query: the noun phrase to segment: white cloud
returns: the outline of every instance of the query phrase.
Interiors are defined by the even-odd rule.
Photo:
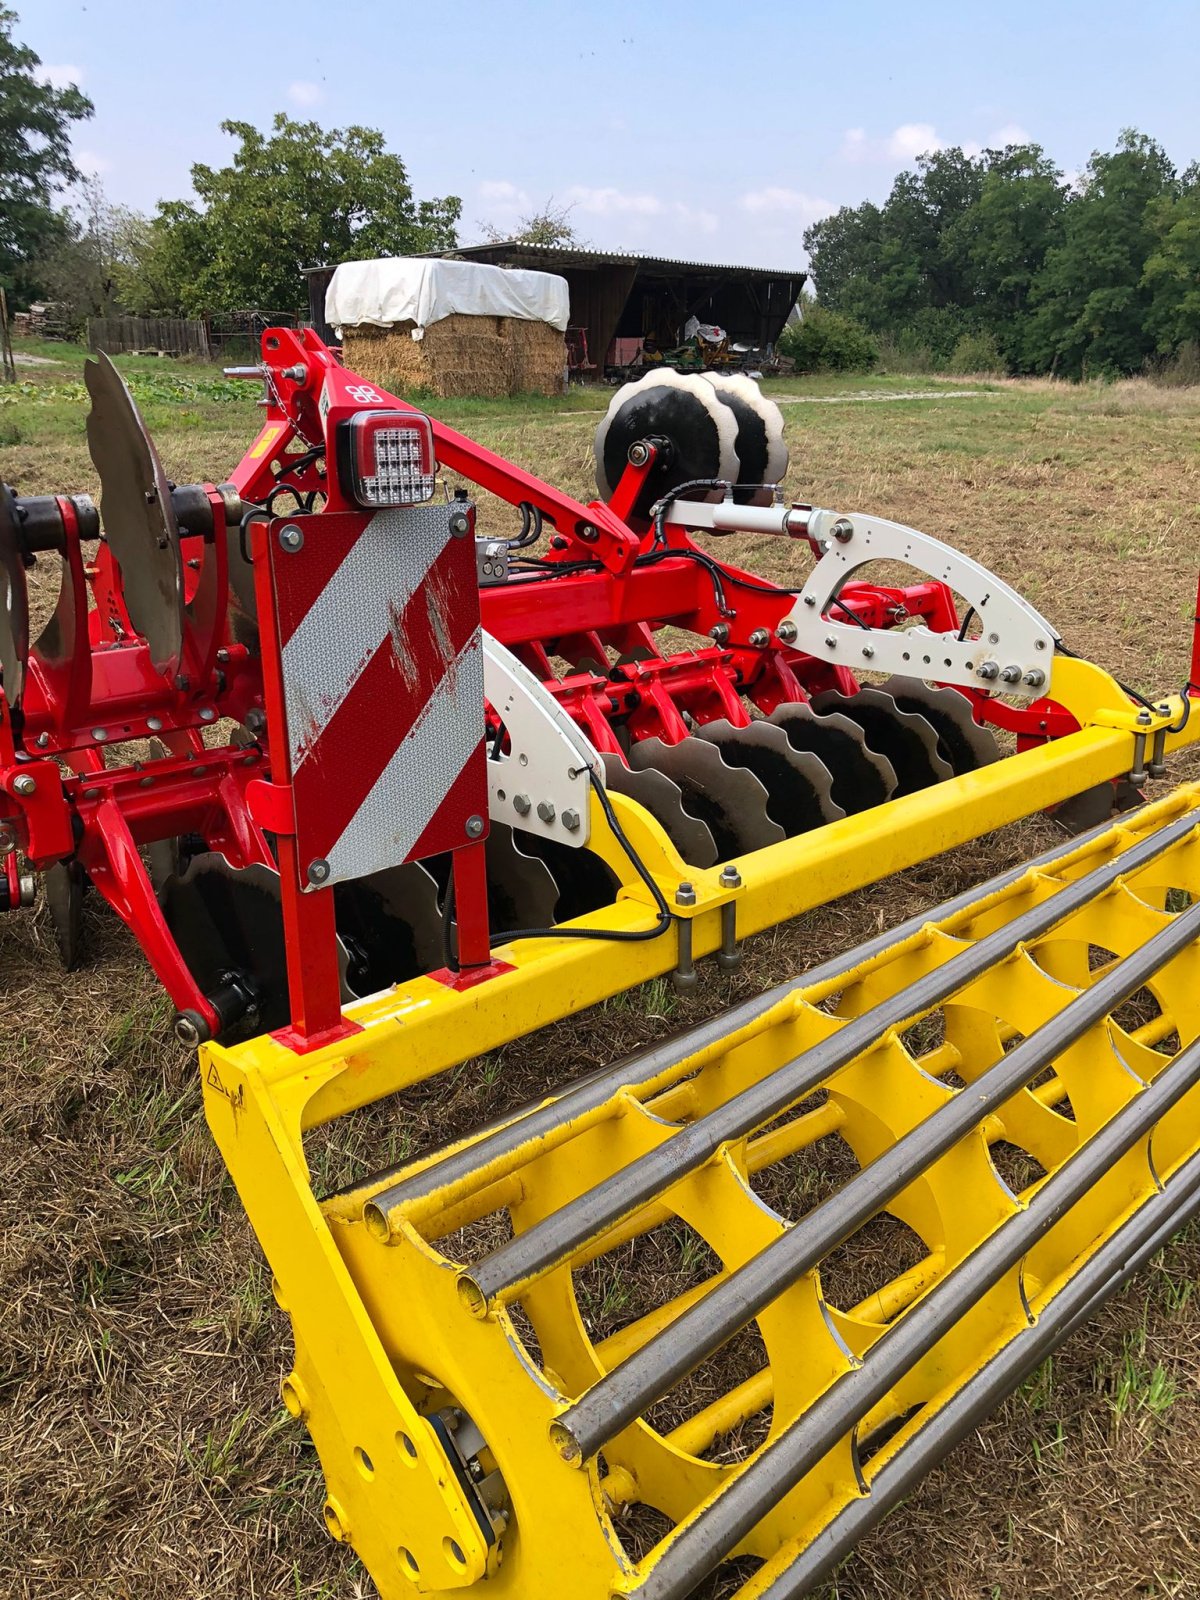
[[[490,181],[479,183],[477,190],[478,197],[485,202],[513,207],[528,205],[530,200],[528,193],[514,184],[506,180]]]
[[[297,107],[312,108],[323,102],[325,98],[325,91],[319,84],[305,80],[296,80],[289,84],[287,92],[290,99]]]
[[[43,64],[40,71],[41,80],[57,89],[63,89],[73,85],[78,87],[83,84],[85,74],[81,67],[71,64]]]
[[[895,129],[886,142],[887,153],[893,160],[910,161],[923,154],[939,150],[944,147],[933,125],[928,123],[910,123],[901,125]]]
[[[832,212],[835,208],[830,202],[790,188],[769,186],[763,189],[742,194],[738,202],[740,207],[753,215],[759,215],[769,218],[786,218],[806,225]]]
[[[1023,126],[1011,122],[1001,126],[993,132],[988,142],[990,148],[1001,149],[1011,145],[1023,145],[1032,142],[1032,136]]]
[[[83,173],[89,175],[103,175],[112,170],[112,161],[107,157],[91,150],[81,149],[73,153],[73,159],[76,166]]]
[[[574,185],[566,193],[566,203],[587,215],[601,217],[644,217],[661,215],[665,209],[662,201],[658,196],[648,193],[630,193],[611,186],[597,187]]]

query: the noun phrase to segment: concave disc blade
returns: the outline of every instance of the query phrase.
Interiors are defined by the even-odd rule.
[[[953,767],[939,755],[937,732],[924,716],[900,710],[891,695],[870,686],[847,697],[832,689],[813,697],[812,704],[817,713],[839,712],[858,724],[863,730],[868,746],[883,755],[891,764],[897,776],[896,796],[906,795],[953,776]]]
[[[956,774],[975,770],[1000,759],[1000,750],[991,731],[974,720],[971,700],[953,688],[938,688],[917,680],[895,676],[879,686],[882,691],[890,694],[901,711],[920,714],[933,726],[938,737],[939,753],[952,767]]]
[[[147,642],[155,668],[170,677],[177,671],[182,647],[184,612],[179,532],[169,485],[132,395],[107,355],[101,354],[96,361],[85,362],[85,380],[93,403],[86,423],[89,451],[102,485],[101,512],[106,538],[120,574],[125,603],[135,629]]]
[[[714,744],[728,765],[745,768],[755,775],[767,791],[767,814],[792,837],[841,818],[847,813],[832,800],[832,774],[814,754],[795,752],[782,728],[766,721],[757,721],[740,728],[723,719],[697,727],[695,735]]]
[[[635,771],[651,768],[665,773],[679,789],[686,810],[706,824],[715,842],[720,861],[785,839],[785,830],[767,814],[768,793],[762,782],[748,769],[728,765],[715,744],[691,736],[672,746],[655,737],[638,741],[631,747],[630,762]]]
[[[748,376],[707,373],[704,377],[715,389],[721,401],[733,411],[738,428],[736,447],[740,467],[738,483],[743,486],[779,483],[787,472],[789,456],[784,437],[784,421],[779,406],[763,396],[757,384]],[[746,488],[735,490],[735,499],[742,503],[756,499],[769,504],[769,493],[762,492],[757,497]]]
[[[788,702],[777,707],[768,720],[783,730],[794,750],[808,752],[816,756],[829,772],[832,780],[832,799],[849,815],[885,802],[896,791],[897,779],[890,762],[882,755],[868,747],[862,728],[849,718],[838,713],[817,714],[807,702]]]
[[[665,773],[651,768],[634,771],[615,755],[605,754],[602,758],[605,768],[605,783],[609,790],[627,796],[644,807],[659,823],[684,861],[697,868],[707,868],[718,864],[717,846],[707,825],[685,809],[680,789]]]
[[[720,402],[712,386],[699,376],[665,371],[650,374],[618,390],[596,432],[594,443],[597,488],[604,499],[610,499],[627,465],[629,447],[640,440],[656,437],[671,440],[669,459],[658,461],[647,477],[637,509],[644,514],[652,502],[670,490],[696,478],[736,481],[740,470],[736,447],[737,425],[732,411]]]
[[[520,834],[521,847],[544,863],[558,891],[552,923],[564,922],[614,903],[619,885],[615,876],[600,856],[585,848],[573,848],[559,841],[532,834]]]
[[[83,868],[75,861],[55,863],[43,873],[43,890],[63,966],[66,971],[72,971],[77,966],[80,954],[84,876]]]
[[[494,930],[546,927],[552,924],[560,894],[559,886],[545,862],[522,847],[528,837],[499,822],[493,822],[486,841],[485,850],[487,871],[489,920]]]
[[[272,1031],[287,1024],[290,1014],[279,874],[260,864],[236,870],[220,853],[210,851],[194,856],[183,873],[169,878],[158,893],[165,920],[200,990],[209,994],[222,984],[226,973],[233,970],[251,979],[258,994],[258,1009],[247,1023],[256,1032]],[[339,940],[338,951],[344,1001],[354,997],[345,980],[347,954]]]
[[[441,920],[437,884],[420,863],[411,862],[335,886],[334,892],[338,933],[349,954],[347,981],[357,996],[369,995],[442,966]]]
[[[28,591],[14,495],[7,485],[0,483],[0,674],[6,699],[13,710],[19,709],[22,700],[30,639]]]

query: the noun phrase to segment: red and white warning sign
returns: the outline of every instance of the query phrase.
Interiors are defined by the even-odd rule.
[[[484,835],[487,820],[483,664],[473,537],[451,534],[451,519],[465,525],[461,506],[431,504],[376,512],[372,515],[330,513],[273,523],[268,536],[286,723],[287,765],[293,792],[300,876],[310,888],[321,887],[456,848]]]

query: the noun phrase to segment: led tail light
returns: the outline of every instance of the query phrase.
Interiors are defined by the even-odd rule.
[[[431,426],[426,416],[379,410],[359,412],[338,425],[338,467],[343,491],[359,505],[367,509],[403,506],[429,501],[436,493],[436,463]]]

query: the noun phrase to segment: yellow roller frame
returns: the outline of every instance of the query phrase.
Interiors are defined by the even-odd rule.
[[[411,1317],[435,1337],[438,1319],[456,1305],[454,1275],[434,1252],[426,1275],[431,1289],[422,1303],[398,1307],[350,1269],[331,1232],[330,1212],[313,1193],[303,1145],[304,1132],[675,968],[677,937],[673,933],[637,944],[546,939],[517,943],[499,952],[512,970],[473,988],[457,991],[424,977],[348,1006],[361,1031],[348,1041],[299,1057],[267,1035],[236,1046],[206,1045],[199,1052],[207,1119],[274,1274],[277,1300],[293,1321],[296,1367],[282,1385],[285,1405],[310,1426],[329,1484],[324,1520],[332,1537],[353,1543],[386,1600],[428,1590],[461,1588],[505,1569],[501,1553],[489,1545],[420,1405],[425,1374],[399,1371],[379,1330]],[[1062,657],[1055,665],[1054,695],[1081,723],[1076,733],[736,860],[740,887],[722,886],[719,871],[688,868],[648,813],[618,793],[609,797],[629,838],[670,903],[684,880],[695,887],[695,905],[684,909],[697,959],[719,948],[722,905],[735,901],[738,938],[746,937],[1130,771],[1136,743],[1182,719],[1178,696],[1145,720],[1105,673],[1086,663]],[[633,929],[651,926],[656,913],[594,800],[591,842],[622,882],[616,903],[580,920],[581,925]],[[543,1515],[576,1529],[578,1493],[601,1494],[549,1454],[529,1463]],[[560,1553],[581,1595],[625,1563],[601,1531]],[[518,1390],[495,1368],[496,1411],[540,1403],[549,1421],[558,1401],[515,1340],[511,1354],[526,1376]],[[752,1397],[742,1395],[699,1424],[699,1433],[724,1427]],[[1141,827],[1178,815],[1186,801],[1177,795],[1144,812]],[[1200,737],[1198,717],[1162,742],[1167,753]],[[604,1487],[604,1504],[619,1503],[632,1489],[617,1473]],[[785,1513],[775,1535],[784,1539],[798,1527]],[[921,1290],[920,1274],[895,1292],[911,1297]],[[685,1455],[694,1438],[674,1441]]]

